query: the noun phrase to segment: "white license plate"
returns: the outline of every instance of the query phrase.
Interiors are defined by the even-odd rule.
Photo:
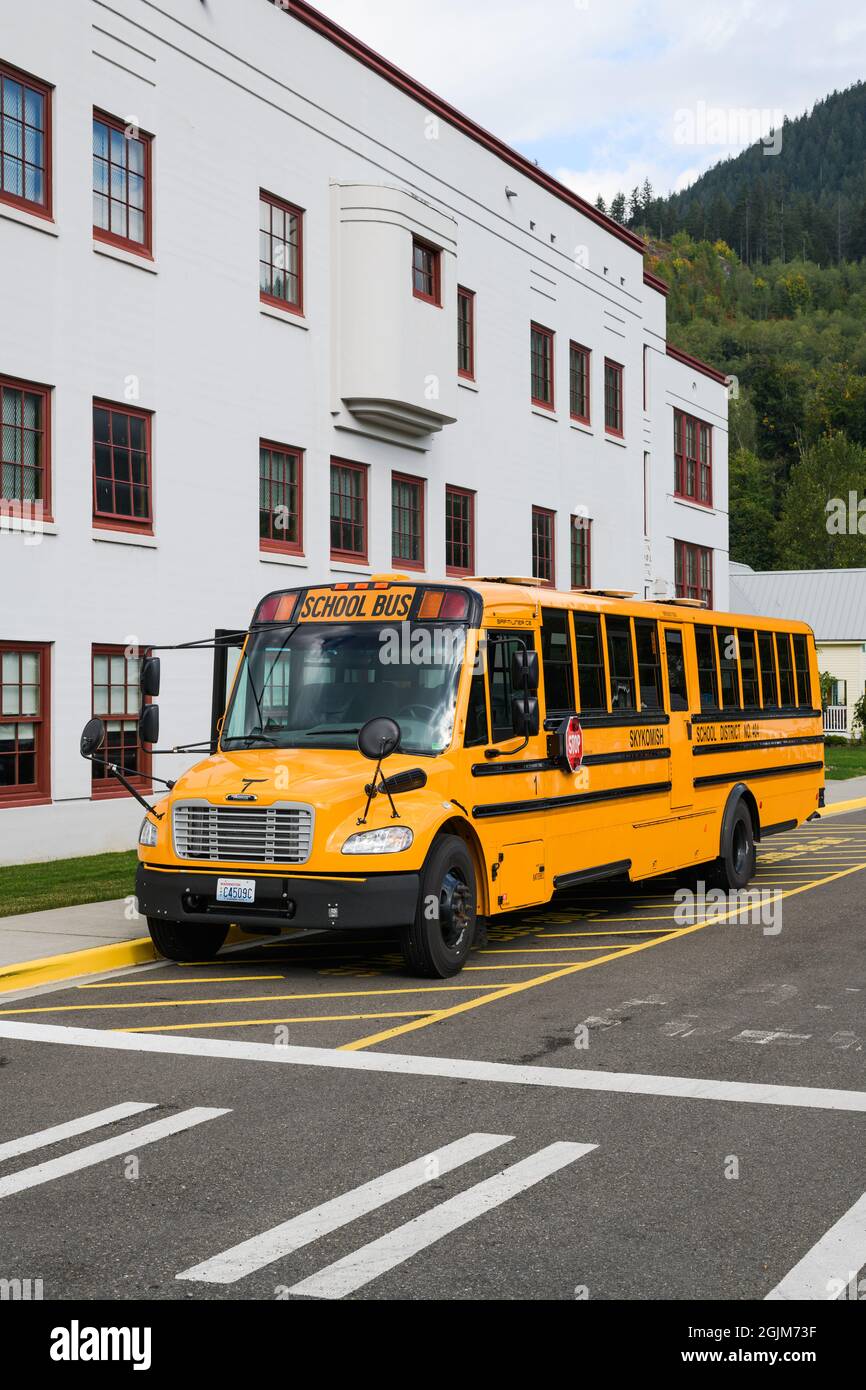
[[[256,884],[255,880],[227,878],[219,878],[217,882],[216,901],[222,903],[249,904],[254,903],[255,899]]]

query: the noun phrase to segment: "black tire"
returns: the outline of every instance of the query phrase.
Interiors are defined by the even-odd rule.
[[[401,947],[406,965],[413,974],[426,978],[447,978],[460,972],[473,946],[477,914],[477,887],[473,860],[463,841],[456,835],[443,835],[433,842],[422,873],[419,897],[414,923],[402,930]],[[437,907],[431,912],[433,902]]]
[[[754,875],[756,866],[756,848],[752,818],[746,803],[741,800],[736,808],[721,848],[721,853],[714,867],[714,880],[726,892],[746,887]]]
[[[148,918],[148,927],[152,941],[161,955],[171,960],[179,962],[191,962],[212,959],[216,957],[228,934],[228,926],[192,924],[188,925]]]

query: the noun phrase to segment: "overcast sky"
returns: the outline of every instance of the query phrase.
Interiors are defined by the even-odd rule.
[[[414,0],[314,0],[322,11],[592,201],[600,193],[608,200],[618,188],[628,192],[648,176],[658,193],[685,186],[701,171],[771,128],[777,112],[797,116],[821,97],[866,76],[866,9],[860,0],[594,0]]]

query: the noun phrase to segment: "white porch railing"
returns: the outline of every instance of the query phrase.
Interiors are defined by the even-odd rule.
[[[848,734],[848,710],[846,705],[831,705],[825,707],[823,711],[823,730],[825,734]]]

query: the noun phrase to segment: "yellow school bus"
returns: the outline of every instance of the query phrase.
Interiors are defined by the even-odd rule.
[[[645,602],[620,593],[558,592],[526,579],[499,578],[433,583],[389,574],[367,580],[280,591],[263,598],[250,626],[213,753],[183,775],[143,821],[139,843],[138,899],[158,950],[175,960],[215,956],[232,924],[256,934],[295,929],[395,928],[410,972],[442,979],[461,970],[481,922],[547,901],[559,890],[619,875],[638,880],[699,867],[722,888],[744,888],[754,873],[757,841],[803,823],[823,805],[824,764],[819,676],[813,634],[806,624],[708,611],[693,601]]]

